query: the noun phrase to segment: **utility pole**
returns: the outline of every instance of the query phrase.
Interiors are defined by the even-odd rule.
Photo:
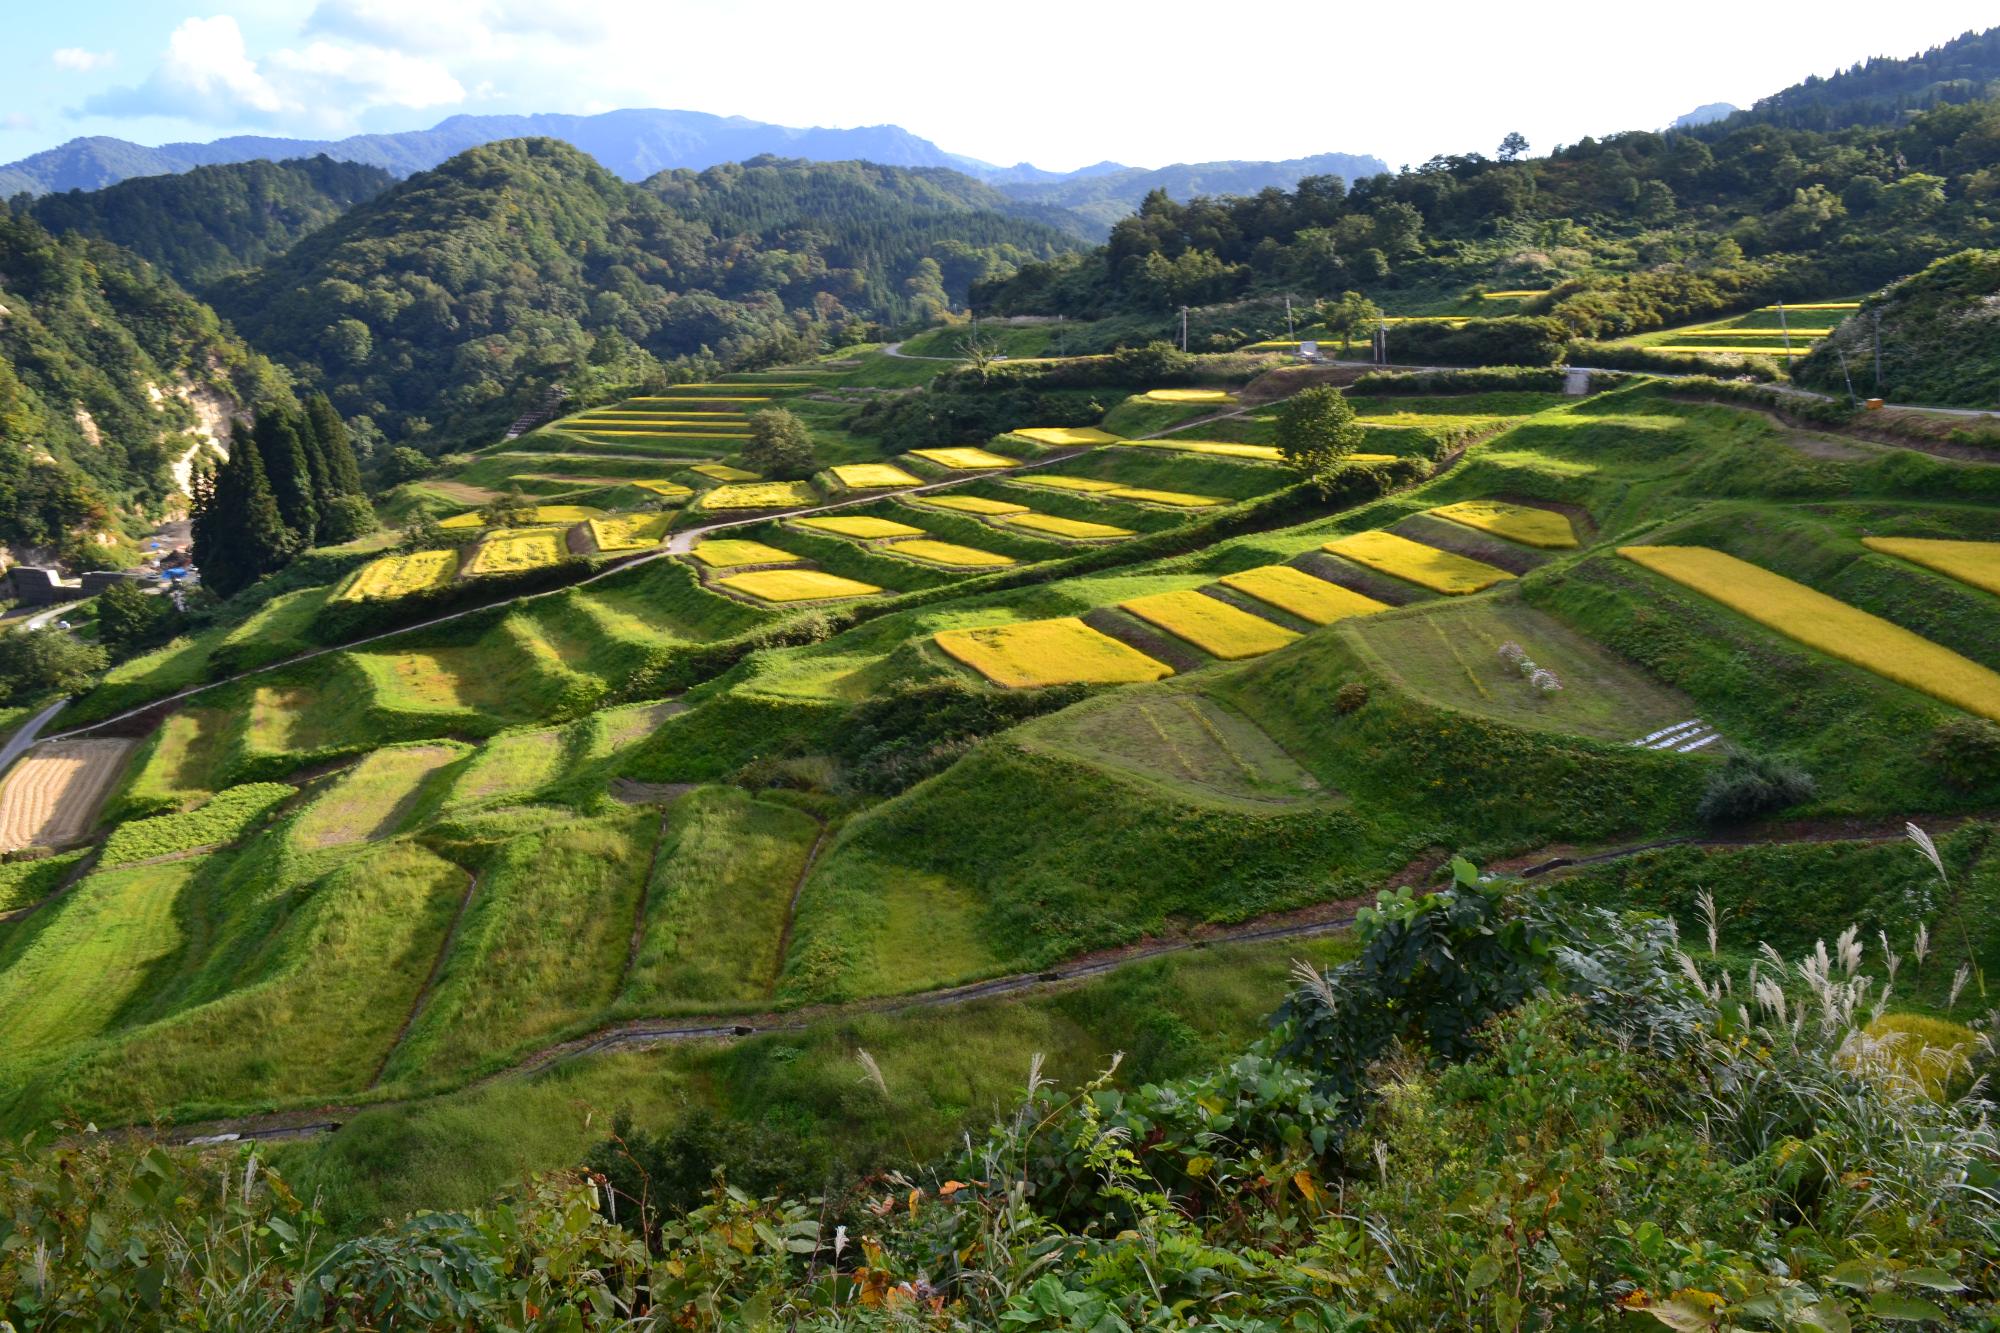
[[[1293,317],[1292,302],[1289,292],[1285,298],[1288,334],[1288,340],[1296,342],[1296,334]]]
[[[1853,389],[1851,376],[1844,350],[1836,348],[1849,395],[1851,407],[1858,406],[1858,398]]]
[[[1871,312],[1873,331],[1874,389],[1878,398],[1882,393],[1882,378],[1879,311]]]
[[[1787,364],[1789,364],[1791,347],[1789,336],[1788,324],[1784,303],[1780,300],[1777,304],[1777,311],[1779,315],[1783,337],[1783,344],[1786,356]]]

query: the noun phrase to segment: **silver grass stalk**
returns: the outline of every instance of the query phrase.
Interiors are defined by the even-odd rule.
[[[884,1098],[888,1098],[890,1094],[883,1073],[874,1057],[864,1049],[857,1048],[855,1059],[864,1072],[863,1081],[871,1083]]]
[[[1325,974],[1307,960],[1293,960],[1292,976],[1302,989],[1314,995],[1329,1014],[1337,1012],[1337,998]]]
[[[1712,893],[1704,888],[1696,894],[1696,905],[1704,925],[1711,961],[1718,957],[1719,947],[1719,913]]]

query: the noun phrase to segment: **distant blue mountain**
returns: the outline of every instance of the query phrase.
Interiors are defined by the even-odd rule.
[[[690,111],[631,109],[586,116],[552,114],[453,116],[426,130],[314,140],[238,135],[204,143],[172,143],[150,147],[111,137],[80,138],[0,167],[0,197],[100,189],[133,177],[181,173],[200,166],[259,160],[283,161],[320,156],[379,167],[401,178],[431,168],[465,150],[498,140],[539,136],[567,141],[625,180],[640,181],[669,168],[700,169],[766,155],[817,161],[861,160],[894,167],[942,167],[962,172],[1026,202],[1077,208],[1100,227],[1135,207],[1150,188],[1163,187],[1179,198],[1192,192],[1251,193],[1269,184],[1290,188],[1301,175],[1330,171],[1350,178],[1387,170],[1380,159],[1334,154],[1282,163],[1239,162],[1173,166],[1155,171],[1105,161],[1073,172],[1048,172],[1025,162],[1004,168],[948,151],[893,124],[849,129],[796,128]]]

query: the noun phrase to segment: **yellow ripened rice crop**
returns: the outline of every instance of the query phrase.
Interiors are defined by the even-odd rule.
[[[922,484],[921,479],[892,464],[876,463],[864,463],[837,466],[830,469],[833,476],[841,485],[851,489],[880,489],[916,486]]]
[[[1519,543],[1544,549],[1569,549],[1578,545],[1574,529],[1568,517],[1558,512],[1493,500],[1467,500],[1430,509],[1429,514]]]
[[[1172,668],[1072,617],[972,629],[945,630],[934,635],[934,643],[949,656],[998,685],[1011,688],[1033,688],[1065,684],[1119,684],[1158,680],[1173,674]]]
[[[1323,626],[1352,616],[1372,614],[1391,608],[1386,604],[1291,566],[1275,565],[1258,567],[1223,576],[1219,581],[1225,586],[1297,616],[1314,624]]]
[[[1447,595],[1467,595],[1515,577],[1506,570],[1382,531],[1364,531],[1327,543],[1322,549],[1366,566]]]
[[[751,565],[786,564],[798,563],[803,557],[754,541],[745,539],[711,538],[698,543],[691,553],[696,559],[713,568],[732,568]]]
[[[1019,428],[1008,433],[1034,442],[1055,447],[1080,447],[1116,443],[1121,437],[1098,428]]]
[[[996,568],[1010,566],[1017,563],[1013,557],[1002,554],[935,540],[918,539],[890,543],[886,549],[891,553],[924,562],[954,568]]]
[[[1181,389],[1163,388],[1150,390],[1141,395],[1145,400],[1161,403],[1184,404],[1226,404],[1235,402],[1234,396],[1225,391],[1212,389]]]
[[[380,558],[359,569],[335,600],[360,601],[370,599],[393,599],[415,592],[447,585],[456,577],[459,552],[455,550],[431,550]]]
[[[835,516],[801,518],[794,521],[797,526],[805,529],[864,540],[904,537],[921,537],[926,535],[923,529],[897,521],[869,516]]]
[[[1225,441],[1187,440],[1171,438],[1126,441],[1129,445],[1266,462],[1282,462],[1283,454],[1274,446]]]
[[[759,474],[725,464],[717,463],[705,463],[692,466],[689,470],[701,475],[720,482],[743,482],[759,480]]]
[[[630,484],[654,493],[668,500],[683,500],[692,496],[693,492],[690,488],[668,480],[638,480]]]
[[[1120,499],[1177,508],[1203,508],[1221,505],[1228,502],[1222,498],[1195,494],[1145,488],[1121,487],[1105,493],[1108,498]]]
[[[928,494],[918,498],[925,504],[955,511],[990,516],[1004,516],[1030,512],[1027,505],[972,496]]]
[[[498,530],[477,545],[465,568],[465,573],[470,576],[526,570],[560,562],[567,554],[563,530],[551,528],[529,529]]]
[[[655,546],[666,540],[672,520],[671,514],[634,514],[590,520],[589,525],[597,547],[601,551],[640,549]]]
[[[1116,526],[1030,512],[1011,516],[1006,519],[1007,523],[1044,534],[1076,540],[1089,540],[1094,541],[1120,539],[1132,536],[1132,530]]]
[[[1870,549],[1924,566],[1971,586],[2000,596],[2000,542],[1909,538],[1866,537],[1862,540]]]
[[[800,508],[815,504],[819,497],[807,482],[759,482],[742,484],[725,484],[708,491],[694,503],[704,510],[744,510]]]
[[[577,505],[543,505],[534,507],[529,522],[536,524],[568,524],[585,521],[600,514],[599,510]],[[486,526],[479,511],[467,511],[442,520],[438,526],[448,529],[473,529]]]
[[[910,450],[912,455],[950,469],[972,471],[1011,468],[1019,465],[1017,460],[976,447],[947,447]]]
[[[1111,492],[1121,489],[1121,483],[1087,478],[1026,473],[1014,479],[1017,484],[1090,493]]]
[[[1193,589],[1148,595],[1121,603],[1121,608],[1224,660],[1238,660],[1262,655],[1287,645],[1301,637],[1298,633]]]
[[[881,591],[880,587],[816,570],[762,570],[727,576],[717,580],[717,584],[767,602],[788,602],[842,599],[871,595]]]
[[[1809,647],[1976,714],[2000,721],[2000,674],[1897,625],[1719,550],[1695,546],[1631,546],[1618,549],[1622,556],[1710,598]]]

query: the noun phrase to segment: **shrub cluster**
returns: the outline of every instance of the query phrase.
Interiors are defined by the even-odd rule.
[[[1667,353],[1630,345],[1579,340],[1568,345],[1567,354],[1571,363],[1604,368],[1686,375],[1706,375],[1721,378],[1749,378],[1766,382],[1778,377],[1769,357],[1716,354]]]
[[[1570,338],[1569,330],[1556,319],[1510,316],[1490,319],[1471,319],[1457,325],[1440,322],[1419,322],[1392,326],[1388,336],[1389,359],[1397,364],[1428,363],[1461,366],[1549,367],[1562,361]]]
[[[1565,386],[1565,372],[1559,367],[1495,365],[1468,369],[1424,371],[1370,371],[1361,376],[1349,387],[1352,393],[1365,395],[1442,395],[1505,391],[1558,392]]]

